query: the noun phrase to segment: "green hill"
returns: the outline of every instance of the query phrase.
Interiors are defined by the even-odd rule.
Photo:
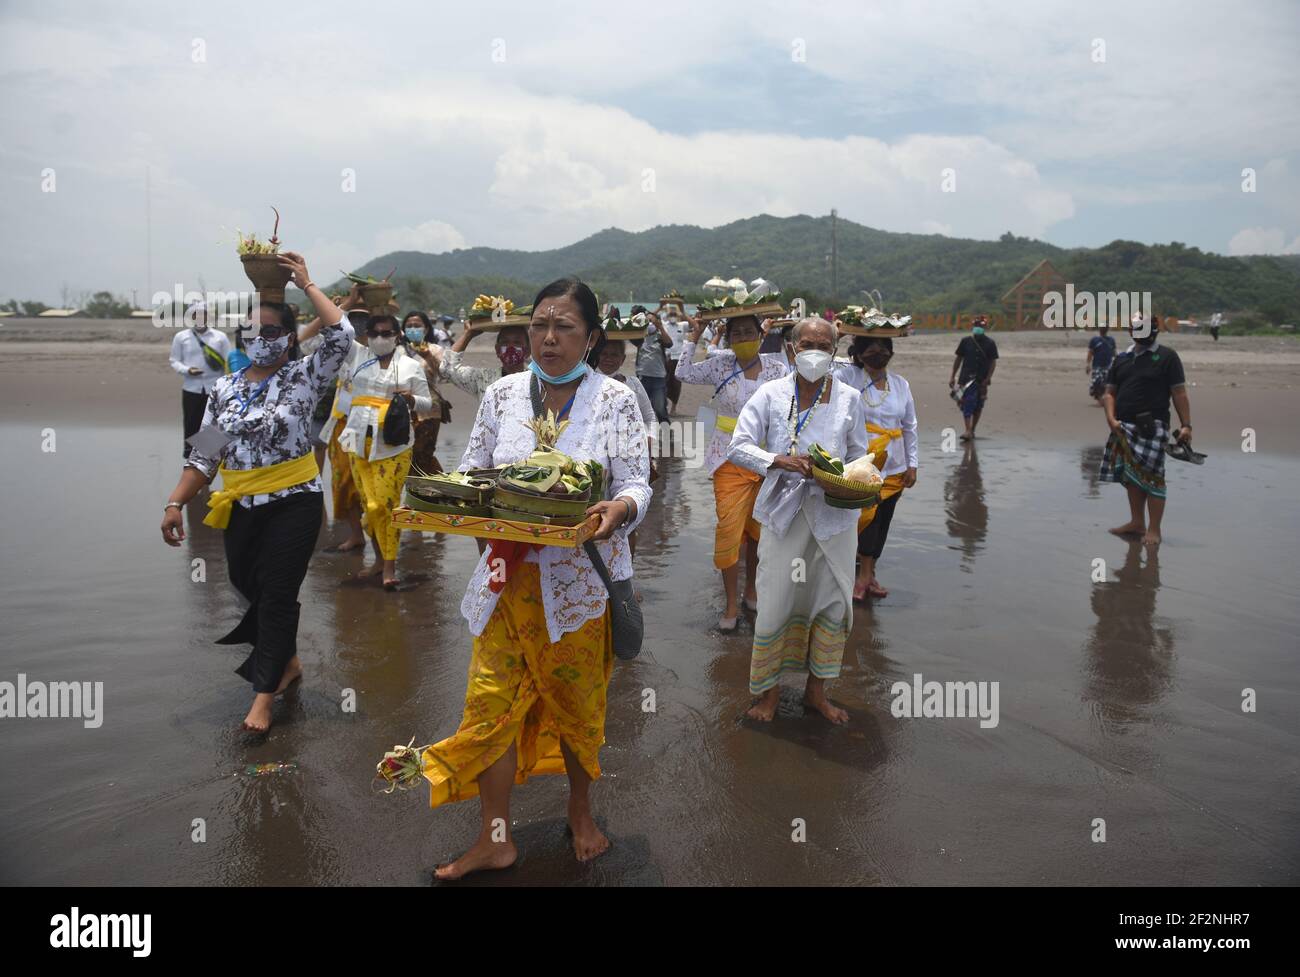
[[[1045,257],[1079,290],[1152,291],[1156,306],[1188,313],[1218,309],[1251,310],[1274,322],[1300,318],[1300,256],[1230,258],[1178,244],[1152,245],[1118,240],[1099,249],[1067,249],[1006,233],[998,242],[881,231],[841,219],[837,225],[838,302],[862,301],[863,289],[880,288],[890,309],[945,312],[993,309],[1003,293]],[[676,287],[690,298],[702,296],[699,285],[712,276],[772,279],[788,296],[804,295],[814,307],[831,303],[830,217],[778,218],[762,215],[712,229],[683,225],[662,226],[636,233],[610,228],[563,248],[532,252],[477,247],[438,254],[404,251],[378,256],[358,271],[382,277],[394,265],[400,300],[448,310],[464,306],[479,292],[501,293],[525,303],[537,287],[564,274],[577,274],[606,297],[655,296]]]

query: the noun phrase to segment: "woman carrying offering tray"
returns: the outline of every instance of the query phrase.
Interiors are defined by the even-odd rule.
[[[399,348],[399,325],[396,317],[387,313],[369,316],[366,327],[367,345],[354,342],[341,374],[335,413],[320,436],[327,442],[340,424],[339,445],[348,458],[376,556],[376,564],[370,574],[382,574],[384,589],[394,590],[399,582],[396,570],[400,531],[392,523],[392,510],[400,503],[403,486],[411,467],[415,424],[408,422],[404,431],[390,432],[386,423],[395,396],[402,396],[412,417],[430,412],[432,403],[422,363]]]
[[[855,330],[847,361],[836,361],[833,369],[838,380],[862,391],[870,453],[876,454],[884,480],[879,505],[864,509],[858,523],[858,547],[859,565],[853,594],[855,600],[888,597],[888,591],[876,580],[875,569],[886,541],[896,505],[903,491],[915,486],[918,462],[918,439],[915,403],[906,378],[887,369],[894,355],[893,339],[907,334],[908,317],[861,314],[860,308],[851,306],[840,315],[849,330]]]
[[[511,788],[535,775],[567,773],[569,783],[568,819],[578,860],[587,861],[606,851],[610,843],[591,818],[589,784],[601,775],[597,753],[604,740],[606,690],[614,662],[606,587],[583,549],[493,540],[480,560],[460,606],[474,637],[463,719],[454,735],[423,750],[421,771],[431,785],[431,807],[479,796],[482,832],[464,855],[436,870],[438,879],[452,879],[480,869],[509,867],[516,859],[508,812]],[[532,478],[554,490],[560,471],[600,471],[594,482],[609,485],[585,511],[600,518],[592,538],[613,580],[629,580],[632,570],[627,535],[641,519],[651,498],[645,428],[634,396],[625,384],[590,369],[586,357],[604,341],[595,294],[577,279],[566,278],[546,286],[536,298],[528,331],[531,359],[529,370],[504,377],[485,390],[459,470],[509,467],[517,494]],[[538,397],[543,417],[533,408]]]
[[[726,603],[717,625],[725,633],[737,629],[740,611],[739,563],[742,540],[746,550],[746,577],[744,599],[750,610],[757,609],[755,584],[758,561],[759,524],[753,518],[754,503],[763,478],[727,460],[727,452],[740,411],[763,383],[787,375],[787,365],[783,356],[759,353],[762,340],[757,314],[741,305],[722,308],[712,313],[714,320],[724,322],[729,349],[694,363],[694,356],[705,324],[700,317],[692,318],[675,375],[683,383],[709,385],[711,392],[711,408],[716,414],[715,426],[706,451],[705,464],[713,483],[717,516],[714,550],[714,566],[721,571]]]
[[[220,471],[223,487],[212,494],[205,524],[225,530],[225,549],[231,582],[251,603],[239,625],[217,643],[252,643],[253,651],[235,672],[252,683],[256,696],[242,727],[259,733],[270,729],[273,698],[302,674],[295,646],[300,608],[297,597],[322,524],[323,493],[311,437],[312,413],[319,398],[331,387],[352,343],[352,329],[344,324],[344,313],[311,280],[305,262],[297,253],[276,254],[280,266],[309,297],[323,324],[322,341],[309,358],[292,359],[297,337],[295,316],[284,303],[262,300],[249,327],[259,332],[245,345],[252,364],[216,381],[194,448],[165,507],[161,529],[165,543],[177,547],[185,537],[180,510]]]

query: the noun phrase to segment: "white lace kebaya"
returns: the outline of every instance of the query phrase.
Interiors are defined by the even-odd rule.
[[[632,563],[626,535],[642,520],[651,499],[646,432],[635,397],[626,384],[590,370],[578,387],[565,429],[555,447],[577,460],[594,460],[606,467],[609,498],[629,497],[637,509],[633,521],[596,545],[613,579],[624,580],[632,577]],[[497,379],[485,391],[458,470],[499,467],[525,460],[536,446],[536,437],[526,424],[534,417],[529,386],[535,381],[531,370]],[[524,558],[540,565],[542,597],[551,643],[605,612],[608,592],[582,548],[544,546]],[[500,597],[489,589],[488,550],[484,550],[462,601],[461,610],[473,635],[481,635]]]
[[[790,453],[790,406],[795,393],[796,373],[762,385],[742,408],[729,451],[729,460],[765,477],[755,503],[752,517],[766,529],[783,536],[801,507],[806,510],[815,538],[824,541],[856,525],[860,510],[834,508],[825,504],[823,488],[814,480],[770,466],[776,455]],[[831,456],[850,462],[868,453],[864,406],[859,391],[837,380],[832,380],[829,401],[818,406],[798,433],[796,454],[806,454],[815,441]]]

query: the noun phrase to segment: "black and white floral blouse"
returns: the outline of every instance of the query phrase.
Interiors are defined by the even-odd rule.
[[[335,326],[321,328],[321,342],[309,356],[289,362],[264,382],[251,382],[242,371],[218,378],[208,400],[202,428],[214,426],[233,438],[216,458],[193,451],[185,463],[211,478],[221,464],[230,470],[245,471],[296,459],[313,452],[311,433],[312,415],[319,400],[333,385],[340,368],[352,348],[354,331],[345,319]],[[273,493],[241,497],[238,502],[247,508],[302,492],[322,492],[319,475],[308,481]]]

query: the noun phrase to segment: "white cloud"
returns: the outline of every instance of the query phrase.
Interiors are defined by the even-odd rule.
[[[457,228],[445,222],[437,220],[428,220],[414,227],[402,227],[385,229],[374,235],[376,254],[407,250],[439,253],[466,247],[466,239]]]
[[[1287,244],[1284,230],[1276,228],[1252,227],[1243,229],[1233,236],[1228,244],[1228,254],[1235,255],[1295,254],[1300,253],[1300,235]]]

